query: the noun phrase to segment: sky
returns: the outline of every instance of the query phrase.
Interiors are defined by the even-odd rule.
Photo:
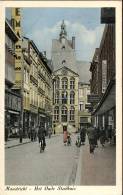
[[[63,19],[65,21],[67,33],[67,37],[71,40],[72,36],[76,36],[76,54],[77,60],[87,61],[91,61],[94,54],[95,47],[99,47],[102,35],[104,29],[104,25],[100,23],[100,8],[23,8],[22,11],[22,25],[23,35],[33,40],[36,45],[41,52],[45,51],[47,52],[47,56],[50,60],[51,56],[52,39],[59,39],[60,27]]]

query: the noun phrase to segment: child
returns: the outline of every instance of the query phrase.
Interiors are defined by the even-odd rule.
[[[77,147],[80,147],[81,144],[80,135],[77,135],[77,139],[75,144],[76,144]]]
[[[71,145],[71,136],[69,135],[71,135],[68,131],[67,138],[67,145]]]

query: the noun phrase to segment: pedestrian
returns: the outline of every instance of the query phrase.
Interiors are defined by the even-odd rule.
[[[81,126],[80,131],[80,142],[83,146],[85,144],[86,132],[86,131],[85,127],[82,128]]]
[[[108,139],[110,144],[111,144],[112,136],[112,128],[109,124],[108,129]]]
[[[102,127],[100,131],[100,143],[102,146],[103,147],[104,147],[106,136],[105,135],[105,131],[103,127]]]
[[[55,127],[54,130],[54,135],[56,132],[55,131]]]
[[[34,130],[34,141],[37,141],[37,136],[39,127],[38,124],[37,124]]]
[[[22,125],[20,123],[19,132],[19,142],[22,143],[23,137]]]
[[[8,126],[6,124],[5,129],[5,140],[7,143],[8,139]]]
[[[71,133],[69,131],[67,134],[67,144],[68,146],[71,145]]]
[[[95,146],[98,147],[98,142],[99,136],[99,132],[97,127],[95,127]]]
[[[51,126],[50,128],[49,126],[48,133],[49,138],[51,138],[52,130]]]
[[[41,147],[43,147],[43,149],[46,145],[45,136],[45,131],[43,127],[43,126],[40,125],[39,128],[38,133],[39,145],[41,142]]]
[[[31,127],[31,133],[30,131],[31,135],[31,140],[33,143],[33,135],[34,137],[33,128],[35,127]]]
[[[116,143],[116,129],[114,127],[113,132],[113,136],[114,146]]]
[[[65,146],[67,142],[67,137],[68,133],[66,129],[63,133],[63,142]]]
[[[90,146],[90,153],[94,153],[95,145],[95,130],[93,126],[92,125],[92,124],[87,125],[89,126],[87,130],[87,133]]]

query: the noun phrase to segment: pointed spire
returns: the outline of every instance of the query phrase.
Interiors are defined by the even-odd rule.
[[[61,26],[61,31],[59,35],[60,35],[60,40],[62,38],[66,38],[67,35],[66,26],[64,22],[64,21],[63,19]]]

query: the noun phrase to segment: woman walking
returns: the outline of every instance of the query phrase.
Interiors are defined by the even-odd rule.
[[[63,140],[65,146],[67,142],[67,140],[68,132],[66,131],[64,131],[63,134]]]

